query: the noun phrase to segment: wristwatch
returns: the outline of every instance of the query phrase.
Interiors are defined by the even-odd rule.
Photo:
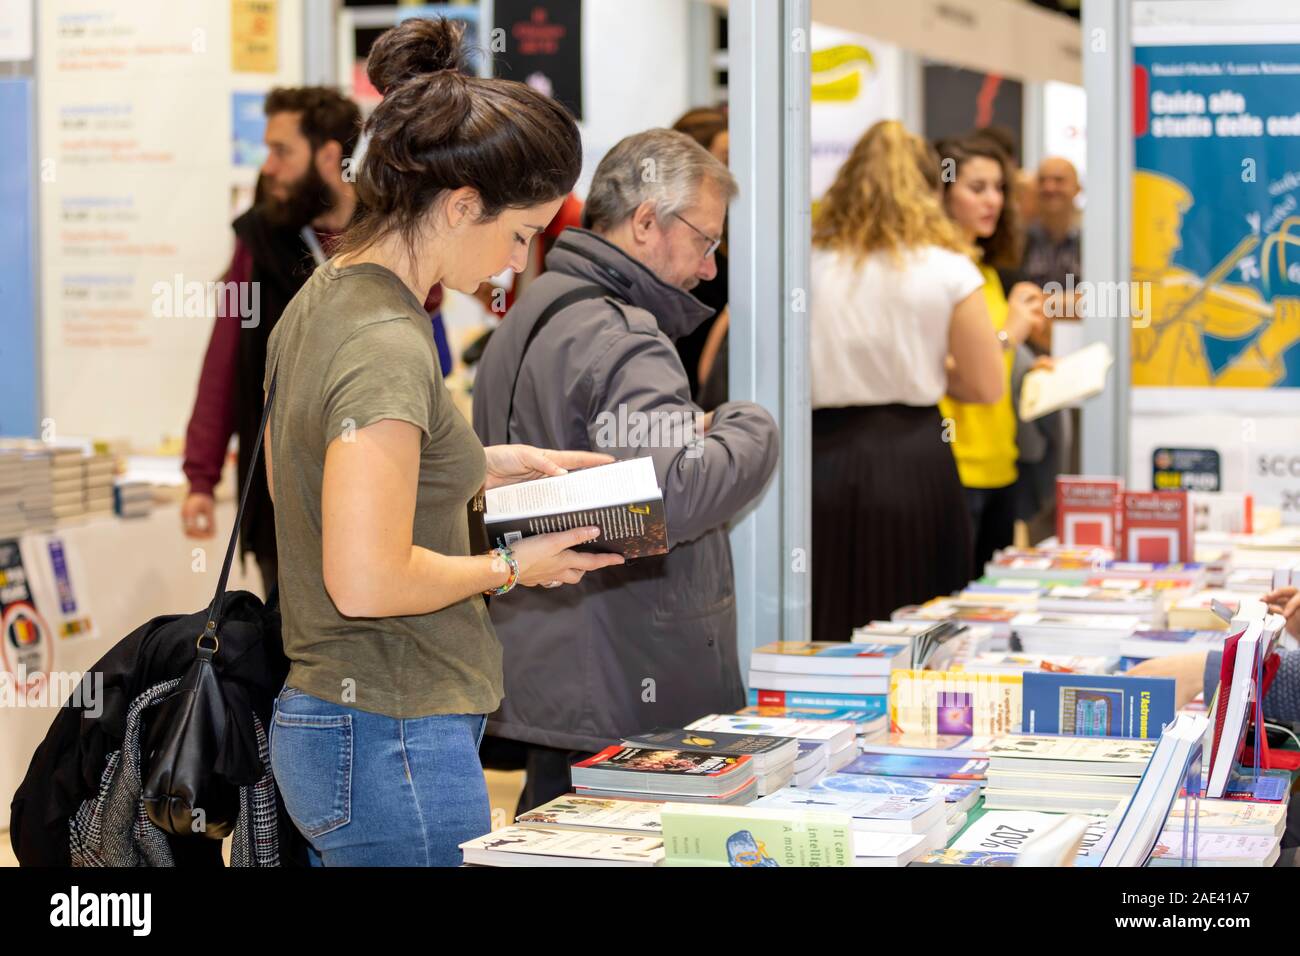
[[[996,336],[1003,350],[1008,350],[1013,349],[1014,345],[1009,335],[1005,329],[1001,329],[997,331]]]

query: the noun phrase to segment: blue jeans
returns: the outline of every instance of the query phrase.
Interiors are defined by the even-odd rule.
[[[313,866],[459,866],[463,860],[459,844],[491,831],[489,802],[478,750],[486,724],[486,715],[441,715],[412,719],[398,719],[330,702],[286,685],[275,702],[270,737],[271,767],[289,816],[310,845]]]

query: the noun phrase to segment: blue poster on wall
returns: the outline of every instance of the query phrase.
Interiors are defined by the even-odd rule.
[[[1300,45],[1204,45],[1196,46],[1147,46],[1134,48],[1135,175],[1133,185],[1133,279],[1144,308],[1136,311],[1132,337],[1132,381],[1135,386],[1253,388],[1300,387]]]
[[[232,117],[232,138],[233,144],[232,163],[237,167],[259,168],[266,159],[267,149],[264,142],[266,119],[264,114],[265,92],[235,92],[231,94]]]

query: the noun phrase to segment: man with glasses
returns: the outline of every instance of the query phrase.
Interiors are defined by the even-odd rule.
[[[563,231],[546,259],[547,271],[529,286],[502,322],[482,357],[474,385],[474,427],[483,441],[602,451],[619,459],[652,457],[664,500],[670,553],[637,559],[565,590],[527,589],[493,602],[490,614],[504,649],[506,700],[489,721],[488,734],[526,744],[526,784],[518,809],[526,811],[570,791],[569,765],[613,742],[658,728],[679,728],[707,713],[734,711],[745,704],[737,656],[734,578],[726,525],[760,494],[777,463],[779,435],[771,415],[752,403],[731,401],[706,417],[691,399],[687,376],[673,343],[712,314],[688,290],[717,273],[714,259],[736,184],[726,167],[685,134],[658,128],[623,139],[599,163],[584,209],[584,228]]]

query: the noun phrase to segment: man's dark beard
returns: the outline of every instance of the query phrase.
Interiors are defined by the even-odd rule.
[[[265,194],[258,206],[268,222],[276,226],[300,229],[331,210],[335,204],[335,198],[313,163],[308,168],[304,176],[291,186],[289,195],[284,201]]]

